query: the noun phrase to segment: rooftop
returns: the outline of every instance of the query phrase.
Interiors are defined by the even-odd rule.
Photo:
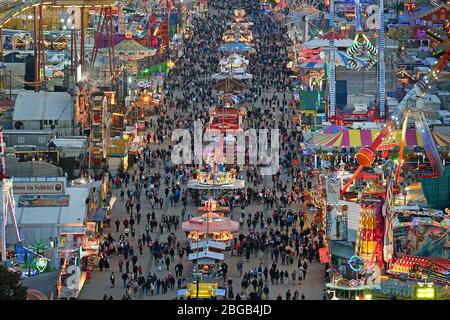
[[[15,102],[13,120],[16,121],[43,120],[51,119],[52,120],[73,120],[73,101],[70,95],[66,92],[36,92],[28,90],[21,90],[18,95]]]
[[[18,207],[19,199],[19,195],[14,196],[15,204],[15,212],[17,221],[19,225],[68,226],[72,227],[83,226],[84,221],[86,216],[85,203],[86,198],[89,196],[89,189],[85,188],[66,188],[65,194],[70,197],[68,207]],[[11,224],[9,220],[7,224]]]

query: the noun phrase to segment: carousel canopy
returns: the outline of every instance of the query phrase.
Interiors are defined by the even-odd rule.
[[[318,134],[313,137],[313,145],[323,147],[362,147],[371,145],[379,134],[380,130],[355,130],[349,129],[337,133],[325,134],[327,133]],[[406,142],[408,147],[423,146],[423,143],[420,135],[416,129],[408,129],[406,133]],[[444,135],[436,132],[432,132],[432,135],[437,146],[444,147],[450,147],[450,137]],[[401,140],[401,130],[395,130],[394,133],[393,141],[384,143],[381,145],[386,145],[391,143],[400,144]]]
[[[224,59],[220,60],[219,64],[222,65],[227,65],[231,64],[234,66],[240,67],[240,66],[249,64],[249,60],[248,60],[237,54],[231,54],[231,55]]]
[[[209,232],[209,233],[224,232],[233,232],[239,230],[239,223],[231,220],[231,219],[224,217],[212,212],[209,212],[198,217],[195,217],[187,221],[182,224],[182,230],[188,232],[200,232],[204,233]]]
[[[121,58],[127,60],[139,60],[148,56],[152,56],[156,53],[156,49],[150,49],[140,44],[131,38],[133,37],[127,35],[127,38],[115,46],[114,50],[117,55]]]
[[[239,91],[243,91],[246,87],[246,85],[241,81],[237,79],[229,78],[225,79],[223,79],[218,81],[214,88],[219,91],[225,91],[226,93],[230,92]]]
[[[239,80],[244,80],[251,79],[253,78],[252,74],[244,72],[244,70],[240,69],[236,69],[232,71],[234,72],[221,73],[217,73],[212,75],[211,78],[213,79],[224,80],[222,79],[233,78]]]

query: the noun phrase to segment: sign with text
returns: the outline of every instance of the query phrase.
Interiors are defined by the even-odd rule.
[[[13,190],[14,194],[64,194],[65,190],[65,183],[62,181],[13,181]]]
[[[70,201],[69,195],[20,195],[18,201],[18,207],[59,207],[68,206]]]

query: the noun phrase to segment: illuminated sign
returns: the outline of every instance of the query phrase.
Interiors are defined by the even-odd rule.
[[[415,300],[436,300],[437,298],[437,290],[436,286],[432,283],[418,283],[414,288],[414,296]]]
[[[352,256],[348,262],[348,264],[351,270],[357,272],[361,271],[364,265],[364,260],[359,256],[356,255]]]
[[[40,257],[42,258],[37,259],[36,262],[36,266],[37,270],[41,273],[46,269],[48,263],[46,258]]]

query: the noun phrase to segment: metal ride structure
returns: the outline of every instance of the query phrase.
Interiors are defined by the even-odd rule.
[[[380,8],[378,12],[379,24],[378,49],[372,45],[370,41],[364,33],[362,29],[360,0],[355,0],[355,27],[357,33],[351,47],[348,48],[346,53],[339,52],[340,55],[345,55],[348,60],[345,66],[352,70],[370,70],[377,61],[376,57],[378,54],[378,71],[377,75],[378,85],[378,108],[369,110],[365,113],[353,113],[351,114],[341,113],[336,109],[334,104],[329,106],[328,121],[333,122],[339,125],[345,125],[353,123],[355,121],[366,121],[379,123],[385,119],[387,114],[385,98],[385,61],[384,54],[385,50],[384,13],[384,5],[383,0],[380,0]],[[329,89],[330,101],[335,102],[335,97],[331,96],[335,94],[335,85],[330,85]],[[330,79],[336,75],[330,72]],[[336,49],[331,47],[331,40],[330,43],[330,51]],[[330,61],[331,65],[335,61]]]
[[[170,14],[174,5],[172,1],[173,0],[159,0],[156,5],[156,10],[159,10],[164,13],[165,19],[161,25],[160,26],[157,34],[163,37],[163,45],[167,45],[167,52],[169,52],[170,46]]]
[[[289,12],[290,12],[288,16],[292,20],[288,23],[292,26],[292,31],[295,33],[293,37],[294,43],[297,41],[297,27],[300,32],[300,38],[301,42],[306,42],[315,37],[319,35],[322,28],[321,24],[324,22],[325,14],[324,12],[318,9],[319,1],[315,0],[293,0],[288,2]]]
[[[111,8],[114,4],[114,0],[29,0],[25,1],[17,0],[12,0],[2,4],[0,8],[2,11],[0,18],[0,36],[2,29],[7,27],[13,20],[18,18],[20,14],[32,12],[34,20],[33,26],[34,32],[34,52],[35,78],[33,82],[27,82],[27,84],[33,86],[37,92],[46,86],[45,67],[45,55],[44,32],[44,19],[46,16],[45,11],[49,9],[61,10],[67,8],[79,8],[80,12],[80,20],[81,24],[80,35],[80,55],[78,60],[74,51],[76,51],[76,38],[74,40],[75,30],[72,30],[71,49],[71,66],[73,74],[78,64],[84,65],[85,55],[85,36],[84,23],[85,10],[89,9],[96,10],[102,10],[106,8]]]
[[[335,17],[334,0],[330,0],[329,11],[330,27],[331,37],[329,41],[329,51],[328,74],[329,79],[328,84],[328,99],[329,97],[327,112],[327,118],[330,119],[336,115],[336,81],[335,58],[335,50],[336,50],[334,42],[335,34],[335,30],[334,19]]]
[[[103,38],[103,34],[105,34],[107,43],[108,59],[109,65],[109,69],[111,84],[114,84],[115,77],[114,52],[114,31],[112,13],[112,7],[101,8],[99,15],[96,28],[95,35],[95,40],[94,47],[92,51],[91,63],[90,68],[90,77],[92,76],[96,63],[96,59],[100,45],[101,41]]]
[[[1,166],[0,176],[2,197],[1,201],[2,201],[1,211],[2,210],[0,221],[0,231],[1,235],[0,239],[1,243],[1,259],[2,263],[6,263],[7,258],[6,251],[6,227],[9,215],[12,223],[14,227],[16,238],[18,243],[22,242],[19,231],[15,215],[15,205],[14,201],[13,192],[12,179],[6,177],[5,150],[5,145],[3,137],[3,126],[0,129],[0,148]]]
[[[450,40],[443,40],[436,34],[428,30],[427,35],[447,48],[440,50],[440,58],[436,65],[432,68],[428,74],[418,80],[414,86],[404,97],[396,108],[389,117],[386,124],[377,137],[369,147],[362,148],[355,156],[359,166],[349,181],[341,191],[341,196],[346,192],[348,188],[364,167],[371,167],[376,158],[376,152],[380,147],[384,140],[397,128],[403,128],[398,161],[399,165],[396,176],[396,184],[398,184],[401,167],[403,163],[403,152],[406,142],[406,129],[409,115],[413,116],[416,127],[423,141],[424,149],[433,171],[432,175],[424,176],[422,178],[440,177],[444,170],[439,154],[438,150],[429,128],[422,109],[423,101],[422,97],[426,95],[431,86],[431,82],[434,81],[450,60]],[[447,35],[450,36],[450,23],[447,21],[445,28]]]
[[[352,45],[348,48],[346,52],[349,57],[349,68],[359,70],[363,67],[366,71],[370,69],[375,65],[377,61],[376,57],[378,53],[378,49],[374,46],[364,33],[363,31],[361,19],[361,5],[360,0],[355,0],[355,21],[356,35]],[[361,66],[357,61],[357,58],[364,61],[366,65]],[[381,22],[380,27],[381,29]]]
[[[388,114],[388,110],[386,110],[385,91],[385,59],[384,55],[385,51],[385,28],[384,5],[384,0],[380,0],[379,13],[379,26],[378,49],[378,86],[379,90],[378,94],[379,108],[379,114],[380,118],[385,119],[386,115]]]

